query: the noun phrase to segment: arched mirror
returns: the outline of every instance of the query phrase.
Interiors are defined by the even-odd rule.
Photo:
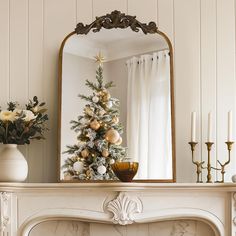
[[[138,21],[135,16],[126,15],[118,11],[113,11],[112,13],[100,17],[96,17],[95,21],[88,25],[81,23],[77,24],[76,29],[63,40],[60,51],[59,64],[59,132],[58,148],[59,164],[59,181],[75,181],[114,180],[113,176],[108,173],[111,164],[120,158],[128,158],[139,163],[139,169],[134,181],[175,182],[175,137],[174,114],[173,49],[170,41],[164,33],[158,30],[154,21],[147,24]],[[113,128],[121,131],[121,123],[123,127],[123,133],[118,137],[115,132],[110,132]],[[113,81],[115,87],[111,87],[109,81]],[[100,139],[96,136],[99,130]],[[99,150],[94,152],[94,147]],[[82,161],[86,159],[86,164]],[[112,108],[113,104],[116,108]]]

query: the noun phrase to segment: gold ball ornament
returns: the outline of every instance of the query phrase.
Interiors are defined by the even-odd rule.
[[[65,173],[64,176],[64,180],[72,180],[73,179],[71,175],[69,173]]]
[[[85,149],[81,151],[81,155],[83,158],[87,158],[89,156],[89,152],[88,149]]]
[[[117,130],[113,129],[109,129],[106,133],[105,135],[105,139],[109,142],[113,144],[114,144],[119,140],[120,136],[119,132]]]
[[[94,116],[92,115],[94,114],[91,108],[89,107],[85,107],[84,111],[85,113],[86,114],[90,116]]]
[[[110,101],[108,100],[112,97],[111,96],[109,93],[105,93],[103,97],[103,101],[106,101],[104,102],[108,101]]]
[[[90,177],[91,176],[91,172],[92,171],[88,170],[86,172],[87,177]]]
[[[100,127],[101,125],[96,119],[94,120],[90,123],[90,127],[94,130],[98,130]]]
[[[121,136],[115,144],[117,145],[121,145],[122,143],[122,138]]]
[[[114,124],[118,124],[119,122],[119,118],[118,117],[114,117],[113,116],[112,121]]]
[[[98,92],[99,97],[100,96],[103,97],[108,93],[107,90],[104,89]]]
[[[107,157],[109,156],[109,151],[106,149],[105,148],[102,152],[102,156],[106,158]]]

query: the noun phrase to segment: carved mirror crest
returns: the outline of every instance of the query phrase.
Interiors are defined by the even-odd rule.
[[[122,156],[126,158],[123,149],[131,160],[139,162],[139,169],[134,181],[163,182],[175,182],[176,175],[175,168],[175,143],[174,98],[173,51],[171,43],[165,33],[159,31],[155,23],[151,22],[147,24],[139,22],[135,16],[127,15],[118,11],[114,11],[109,14],[97,18],[90,24],[78,23],[74,31],[67,35],[61,45],[59,57],[59,118],[58,137],[59,181],[102,181],[115,179],[107,172],[111,171],[111,165]],[[116,137],[116,132],[107,132],[116,129],[121,130],[121,123],[124,127],[122,136]],[[110,81],[114,81],[115,87],[110,88]],[[100,64],[95,63],[94,57]],[[97,81],[96,76],[101,78]],[[96,136],[99,132],[100,138]]]

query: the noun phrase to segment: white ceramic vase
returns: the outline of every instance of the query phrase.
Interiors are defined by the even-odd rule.
[[[16,144],[4,144],[3,147],[2,151],[0,153],[0,182],[20,182],[24,181],[27,177],[28,173],[28,165],[26,160],[22,153],[19,151]]]

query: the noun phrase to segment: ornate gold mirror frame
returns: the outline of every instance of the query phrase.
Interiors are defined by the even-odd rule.
[[[171,123],[172,131],[171,129],[172,141],[172,173],[173,179],[153,180],[134,180],[134,182],[161,182],[165,183],[170,182],[176,182],[176,163],[175,140],[175,123],[174,100],[174,84],[173,61],[173,48],[170,40],[167,35],[158,29],[155,22],[151,22],[147,24],[139,22],[136,18],[136,16],[132,16],[124,14],[116,10],[108,14],[100,17],[96,17],[95,21],[90,24],[86,25],[82,23],[78,23],[74,31],[70,33],[66,36],[62,42],[59,53],[59,74],[58,97],[58,151],[57,149],[59,166],[58,169],[58,181],[69,182],[98,182],[98,180],[94,181],[88,180],[81,180],[65,181],[60,179],[61,163],[61,121],[62,99],[62,71],[63,55],[63,51],[66,41],[73,35],[87,35],[91,30],[95,33],[100,31],[102,28],[107,29],[117,29],[115,28],[125,29],[129,27],[132,31],[137,32],[141,31],[145,34],[157,34],[163,37],[167,44],[169,48],[170,62],[170,75],[171,109]],[[102,182],[107,182],[106,180]]]

